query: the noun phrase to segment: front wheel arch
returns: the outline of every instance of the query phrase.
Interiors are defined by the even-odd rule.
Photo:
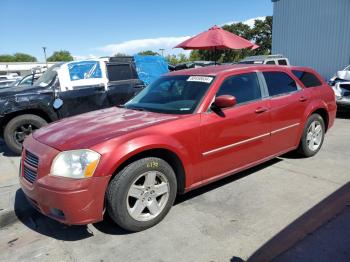
[[[177,154],[168,149],[160,148],[156,148],[152,149],[149,149],[138,153],[130,157],[120,164],[113,174],[110,180],[111,181],[114,177],[118,173],[131,163],[146,157],[156,157],[162,159],[168,163],[173,169],[176,175],[177,181],[177,189],[180,194],[185,193],[186,181],[186,176],[184,166],[181,160]]]

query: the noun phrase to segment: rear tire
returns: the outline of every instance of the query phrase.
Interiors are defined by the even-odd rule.
[[[147,229],[157,224],[166,216],[173,204],[176,196],[177,188],[176,176],[170,165],[162,159],[153,157],[143,158],[128,165],[113,178],[108,187],[106,195],[107,201],[107,209],[109,214],[113,221],[126,230],[135,232]]]
[[[324,140],[325,130],[325,126],[323,118],[318,114],[312,114],[308,119],[304,128],[304,129],[297,152],[302,156],[305,157],[309,157],[313,156],[318,153],[318,152],[321,148]]]
[[[4,138],[5,142],[9,149],[18,155],[20,155],[22,150],[22,145],[24,138],[35,130],[47,124],[47,122],[42,118],[36,115],[30,114],[20,115],[15,117],[9,121],[5,127],[4,132]]]

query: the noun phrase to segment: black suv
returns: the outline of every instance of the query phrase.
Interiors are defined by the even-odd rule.
[[[58,63],[50,68],[31,86],[6,88],[0,90],[0,126],[1,136],[5,141],[6,145],[16,154],[20,154],[24,138],[34,130],[50,122],[63,118],[90,111],[123,104],[131,98],[145,86],[144,82],[138,77],[135,64],[132,57],[112,57],[107,58],[103,61],[95,60],[95,64],[76,61],[69,63]],[[67,69],[61,73],[60,68]],[[97,79],[105,79],[99,83]],[[65,81],[70,84],[66,85]]]

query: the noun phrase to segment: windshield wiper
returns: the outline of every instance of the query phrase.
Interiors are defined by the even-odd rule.
[[[147,111],[143,108],[130,106],[126,107],[125,108],[133,110],[142,111]]]

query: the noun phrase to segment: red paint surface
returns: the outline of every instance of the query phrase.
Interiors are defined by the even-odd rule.
[[[105,192],[112,175],[129,158],[144,151],[154,149],[166,149],[176,154],[181,161],[185,171],[185,192],[252,166],[294,149],[297,147],[307,118],[318,109],[326,110],[329,120],[328,128],[333,126],[336,110],[334,93],[320,76],[316,74],[322,83],[320,87],[304,88],[301,82],[291,73],[291,69],[311,70],[299,67],[243,65],[234,66],[217,66],[171,72],[170,75],[208,75],[215,76],[214,82],[195,113],[190,115],[170,115],[121,109],[116,107],[92,112],[65,119],[49,125],[37,131],[25,140],[24,148],[39,157],[38,179],[31,185],[21,175],[20,180],[23,191],[43,213],[50,216],[49,208],[57,208],[62,209],[66,216],[64,220],[56,219],[68,224],[84,224],[102,220]],[[288,73],[302,87],[301,91],[288,95],[265,99],[255,102],[224,109],[225,118],[207,111],[221,83],[227,77],[235,74],[265,70],[276,70]],[[91,149],[101,154],[101,159],[93,178],[76,180],[49,176],[52,160],[60,151],[73,149]],[[296,123],[300,124],[276,133],[271,132]],[[222,150],[214,151],[229,145],[235,146]],[[239,142],[254,139],[249,142],[240,144]],[[267,110],[260,112],[261,108]]]

